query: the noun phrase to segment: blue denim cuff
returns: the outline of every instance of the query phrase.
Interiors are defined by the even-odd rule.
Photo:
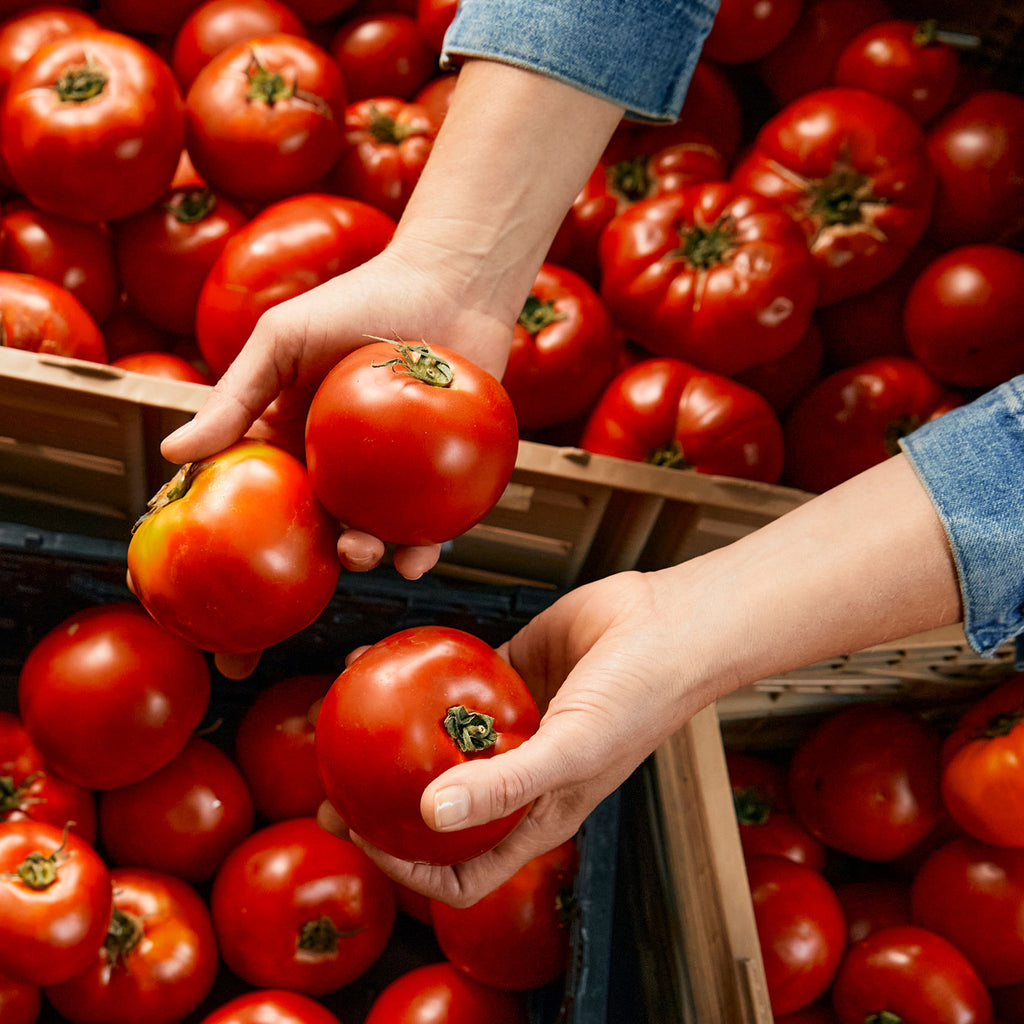
[[[445,37],[442,66],[449,66],[459,58],[478,57],[497,60],[545,74],[623,107],[629,117],[652,121],[673,121],[679,115],[699,53],[717,11],[717,0],[462,0]]]
[[[998,647],[1024,633],[1024,384],[1024,376],[1018,376],[963,407],[951,411],[903,438],[901,445],[935,505],[950,542],[962,593],[965,633],[972,647],[982,655],[992,655]]]

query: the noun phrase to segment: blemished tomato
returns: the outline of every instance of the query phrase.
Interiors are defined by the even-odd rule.
[[[230,237],[247,222],[248,216],[231,201],[206,187],[174,190],[159,203],[115,225],[114,241],[117,272],[128,299],[137,310],[159,327],[176,335],[193,336],[195,332],[195,311],[205,278]]]
[[[818,294],[814,265],[799,227],[778,203],[724,181],[692,185],[675,192],[638,202],[611,220],[600,239],[601,293],[616,323],[630,338],[656,354],[689,361],[711,372],[731,374],[777,358],[793,348],[806,333]]]
[[[433,1024],[442,1020],[447,1024],[527,1024],[529,1019],[523,998],[517,994],[481,984],[448,962],[438,962],[413,968],[390,982],[375,999],[363,1024]]]
[[[314,728],[309,716],[314,703],[324,697],[334,679],[333,674],[295,676],[273,682],[255,696],[240,721],[235,738],[235,758],[248,784],[258,811],[268,822],[315,815],[326,795],[318,773],[314,743]]]
[[[185,114],[182,96],[170,68],[152,49],[135,39],[116,31],[75,32],[41,48],[12,75],[0,112],[0,137],[6,166],[19,191],[40,208],[78,220],[109,221],[135,213],[161,198],[172,179],[185,141]]]
[[[937,188],[927,238],[943,248],[975,243],[1019,244],[1024,238],[1024,97],[1004,90],[988,90],[977,92],[946,113],[928,130],[926,143],[930,160],[937,173]]]
[[[908,292],[903,311],[904,333],[913,356],[936,378],[954,387],[992,388],[1024,370],[1024,338],[1019,326],[1024,320],[1024,254],[1006,246],[987,244],[960,246],[938,257],[921,271]]]
[[[846,944],[845,922],[839,900],[829,882],[817,871],[784,857],[756,854],[745,861],[753,905],[754,915],[772,1012],[777,1015],[789,1013],[812,1004],[826,992],[839,966]]]
[[[750,150],[733,171],[732,180],[739,188],[761,194],[781,204],[804,229],[806,244],[818,267],[820,286],[817,304],[824,305],[865,291],[895,272],[924,233],[929,220],[936,178],[928,157],[923,131],[913,117],[892,101],[863,90],[835,86],[802,96],[771,117],[761,128]]]
[[[214,879],[209,903],[224,963],[251,986],[266,988],[285,987],[312,996],[328,994],[362,976],[376,962],[390,938],[397,913],[392,883],[353,843],[328,833],[312,818],[297,818],[265,826],[241,842],[228,856]]]
[[[903,1024],[993,1024],[992,1001],[984,984],[966,957],[944,938],[924,928],[909,925],[885,928],[874,932],[848,950],[833,983],[831,996],[840,1024],[862,1024],[870,1019],[899,1021]]]
[[[970,837],[955,838],[933,851],[918,869],[911,886],[911,906],[913,923],[942,935],[965,955],[988,987],[999,987],[1024,981],[1024,850],[994,846]]]
[[[104,337],[95,321],[78,299],[62,286],[37,275],[0,270],[0,330],[3,346],[53,355],[65,356],[105,364],[108,358]]]
[[[529,809],[525,807],[492,822],[445,834],[429,828],[420,814],[420,798],[426,784],[452,766],[514,749],[535,732],[540,722],[537,705],[522,679],[487,643],[461,630],[437,625],[401,630],[377,642],[347,666],[329,690],[317,718],[315,743],[320,773],[328,799],[355,833],[395,857],[438,864],[456,864],[485,852],[510,833]]]
[[[215,378],[220,376],[245,344],[262,313],[276,305],[361,264],[382,251],[394,232],[395,222],[376,207],[348,198],[319,194],[305,194],[270,205],[230,237],[207,276],[199,297],[196,313],[196,341]]]
[[[802,11],[802,0],[770,0],[766,3],[755,0],[722,0],[701,52],[706,57],[724,64],[739,64],[750,63],[763,57],[781,43],[795,27]]]
[[[281,33],[247,39],[226,47],[198,72],[186,95],[188,152],[198,173],[213,187],[233,197],[261,202],[275,201],[307,191],[333,166],[344,146],[343,124],[348,92],[340,70],[328,52],[305,37]]]
[[[106,933],[112,907],[112,890],[109,872],[96,850],[72,833],[47,823],[26,820],[0,823],[0,973],[20,981],[42,986],[63,982],[86,968],[94,960]]]
[[[169,351],[150,351],[129,353],[112,361],[111,365],[121,369],[149,376],[200,384],[210,383],[206,375],[193,364],[183,357]]]
[[[462,972],[484,984],[506,991],[527,991],[551,983],[563,975],[569,962],[571,924],[574,904],[573,888],[578,866],[578,851],[574,840],[569,840],[529,861],[501,885],[469,907],[457,908],[432,899],[431,916],[435,936],[446,958]]]
[[[310,405],[305,430],[306,461],[313,490],[330,513],[348,527],[364,530],[384,541],[404,545],[441,543],[460,535],[480,520],[498,501],[511,478],[518,452],[518,428],[512,404],[500,381],[460,354],[434,344],[376,341],[358,348],[340,361],[323,380]]]
[[[193,734],[182,749],[169,763],[135,784],[101,793],[99,801],[99,827],[102,845],[109,861],[116,865],[151,868],[197,884],[212,878],[229,852],[254,829],[255,818],[254,801],[242,773],[227,754],[211,742]]]
[[[61,4],[47,4],[43,3],[26,10],[5,16],[0,26],[0,95],[5,90],[12,74],[39,49],[48,43],[75,32],[95,30],[100,27],[95,18],[85,11]]]
[[[437,53],[425,37],[415,17],[396,11],[369,14],[344,20],[330,42],[329,51],[341,69],[351,101],[387,96],[408,100],[438,71]]]
[[[65,825],[86,842],[92,844],[96,836],[96,805],[93,791],[64,779],[48,767],[17,715],[11,712],[0,711],[0,822],[15,821],[28,819],[45,822],[62,829]]]
[[[70,1024],[176,1024],[199,1006],[213,986],[218,966],[218,952],[210,914],[202,897],[188,884],[166,873],[135,867],[114,869],[109,873],[113,892],[113,909],[105,940],[86,969],[74,977],[46,988],[47,999]]]
[[[202,649],[220,653],[239,653],[263,650],[307,628],[323,611],[334,594],[341,568],[336,548],[338,528],[314,495],[303,463],[282,449],[264,442],[244,439],[208,459],[186,464],[150,502],[150,510],[135,526],[126,558],[135,593],[153,618],[173,634]]]
[[[245,993],[235,997],[202,1018],[200,1024],[341,1024],[338,1017],[319,1002],[310,997],[285,989],[266,989]]]
[[[284,33],[296,36],[307,36],[307,31],[303,22],[289,5],[279,0],[207,0],[194,7],[175,33],[171,56],[171,65],[182,91],[186,93],[199,71],[214,57],[230,46],[248,39],[269,35]]]
[[[814,727],[798,744],[789,763],[789,791],[795,813],[812,834],[834,849],[868,861],[890,861],[916,846],[938,822],[943,811],[939,788],[941,738],[932,726],[916,714],[888,705],[860,705],[832,713]]]
[[[898,440],[926,422],[963,403],[961,398],[944,386],[914,359],[896,355],[875,357],[833,373],[818,381],[796,404],[785,419],[785,481],[795,487],[819,494],[898,453]]]
[[[783,436],[778,417],[765,398],[732,378],[702,370],[680,359],[646,359],[622,371],[608,385],[590,413],[579,444],[590,452],[675,468],[775,483],[779,478],[783,463]]]
[[[203,654],[158,625],[137,603],[126,601],[94,606],[76,612],[45,634],[24,659],[18,682],[18,698],[23,725],[47,762],[64,776],[89,789],[111,789],[140,780],[170,761],[182,748],[207,711],[211,686],[210,671]]]
[[[910,885],[908,880],[894,876],[881,875],[862,879],[853,879],[835,884],[836,894],[842,906],[846,922],[848,944],[852,945],[879,929],[895,925],[906,925],[911,923],[911,908]]]
[[[42,1007],[42,993],[39,986],[9,978],[0,973],[0,1019],[6,1024],[37,1024]]]

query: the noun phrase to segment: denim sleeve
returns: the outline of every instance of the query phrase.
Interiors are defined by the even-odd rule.
[[[1024,633],[1024,386],[1024,374],[925,425],[901,440],[902,446],[935,505],[952,547],[963,601],[965,634],[972,647],[982,655],[990,655],[1002,644]]]
[[[489,58],[543,73],[619,105],[634,119],[670,122],[678,117],[695,65],[717,9],[717,0],[461,0],[455,17],[446,34],[441,64],[448,67],[465,57]]]

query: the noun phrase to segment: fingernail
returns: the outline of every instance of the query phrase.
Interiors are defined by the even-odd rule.
[[[436,793],[434,808],[435,824],[438,829],[450,829],[456,827],[464,822],[468,816],[470,803],[468,790],[461,786],[451,786]]]

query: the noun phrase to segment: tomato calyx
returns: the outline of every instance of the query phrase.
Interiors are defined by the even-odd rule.
[[[160,488],[147,502],[147,509],[135,522],[131,531],[133,535],[141,524],[172,502],[181,498],[188,492],[197,474],[211,463],[208,462],[191,462],[182,465],[172,478],[164,484]]]
[[[347,932],[342,932],[327,915],[322,915],[316,919],[304,923],[300,928],[296,943],[296,952],[310,957],[334,955],[337,951],[340,939],[353,937],[365,929],[365,925]]]
[[[674,441],[667,445],[651,449],[645,458],[645,463],[672,469],[686,469],[693,468],[693,464],[686,457],[681,446],[678,441]]]
[[[874,195],[871,179],[854,168],[847,154],[842,152],[825,178],[809,180],[804,189],[810,199],[809,214],[819,226],[819,234],[826,228],[837,225],[872,225],[872,217],[866,214],[865,208],[889,205],[890,199]]]
[[[207,218],[213,211],[217,204],[216,197],[208,187],[183,190],[177,194],[164,206],[179,222],[185,224],[197,223]]]
[[[37,851],[28,854],[13,874],[28,888],[37,891],[44,891],[57,881],[60,862],[64,860],[64,854],[70,828],[75,822],[68,822],[64,827],[62,842],[49,856]]]
[[[249,85],[244,98],[248,100],[262,102],[271,107],[280,102],[293,99],[309,104],[322,116],[333,120],[333,113],[329,105],[321,97],[298,88],[297,77],[288,82],[283,75],[265,67],[255,53],[250,51],[250,61],[245,70]]]
[[[924,48],[935,44],[940,41],[939,37],[938,24],[937,19],[927,19],[918,24],[915,28],[911,36],[911,40],[914,46]]]
[[[462,753],[476,753],[490,748],[497,742],[498,734],[493,726],[494,720],[492,716],[468,709],[463,705],[456,705],[448,708],[443,722],[445,729]]]
[[[526,299],[522,310],[517,321],[532,337],[539,334],[541,330],[556,322],[567,319],[567,315],[556,310],[553,301],[544,301],[531,292]]]
[[[398,355],[393,359],[371,364],[374,368],[392,367],[397,372],[403,372],[428,385],[440,387],[448,387],[454,382],[454,371],[449,363],[430,349],[426,343],[410,344],[400,341],[391,341],[381,338],[373,338],[379,341],[386,341],[396,349]]]
[[[677,229],[681,244],[669,253],[670,257],[683,260],[696,269],[707,270],[726,261],[735,248],[735,218],[730,214],[724,214],[708,227],[697,225],[678,224]]]
[[[976,738],[985,740],[999,738],[1007,735],[1015,729],[1024,719],[1024,708],[1016,708],[993,715],[976,733]]]
[[[649,168],[649,159],[644,153],[618,162],[609,168],[606,173],[610,189],[618,196],[629,202],[639,201],[649,195],[652,184]]]
[[[144,932],[142,922],[138,917],[115,906],[112,912],[110,924],[102,946],[103,954],[113,967],[122,963],[143,938]]]
[[[737,821],[743,825],[765,825],[771,816],[771,805],[756,786],[748,786],[733,790],[733,800]]]
[[[903,1024],[903,1018],[900,1016],[888,1010],[883,1010],[872,1014],[865,1018],[864,1024]]]
[[[45,773],[41,771],[36,771],[25,778],[19,786],[15,784],[13,776],[5,775],[0,777],[0,820],[4,820],[5,816],[13,811],[21,809],[33,804],[46,802],[43,798],[29,796],[28,793],[34,783],[44,777]]]
[[[367,130],[374,140],[380,143],[399,145],[408,138],[428,134],[424,128],[408,124],[401,123],[393,116],[380,108],[376,104],[371,104],[369,110],[369,119],[367,125]]]
[[[106,71],[99,65],[87,59],[84,64],[68,66],[54,84],[54,88],[60,100],[67,103],[81,103],[94,98],[103,92],[109,77]]]

